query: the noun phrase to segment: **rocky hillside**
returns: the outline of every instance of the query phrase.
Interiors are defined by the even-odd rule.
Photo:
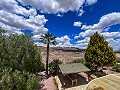
[[[62,61],[63,63],[67,63],[71,62],[76,59],[79,59],[84,57],[85,50],[77,49],[79,48],[69,47],[62,47],[64,48],[60,47],[53,47],[55,48],[50,48],[50,52],[49,61],[50,62],[54,59],[58,59]],[[41,51],[42,59],[45,64],[46,56],[46,48],[44,47],[40,47]],[[120,53],[116,53],[117,57],[120,57]]]
[[[50,52],[49,61],[50,62],[54,59],[58,59],[62,61],[63,63],[67,63],[79,58],[83,58],[84,56],[84,51],[86,50],[81,50],[77,48],[71,47],[63,47],[65,48],[60,47],[56,47],[54,48],[50,48]],[[41,51],[42,59],[44,63],[46,59],[46,48],[44,47],[40,47]]]

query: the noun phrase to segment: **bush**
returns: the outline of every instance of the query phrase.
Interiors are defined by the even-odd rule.
[[[95,76],[100,77],[105,76],[107,74],[101,71],[98,71],[94,73]]]
[[[120,64],[116,64],[116,65],[112,67],[113,70],[117,72],[120,72]]]
[[[4,34],[0,33],[0,47],[1,45],[0,52],[0,69],[2,68],[6,68],[10,67],[14,69],[12,70],[17,70],[22,71],[24,70],[28,72],[35,73],[38,71],[41,71],[39,70],[44,69],[43,65],[41,61],[40,49],[35,45],[34,46],[34,42],[32,38],[30,37],[32,36],[26,35],[22,35],[12,34],[8,36]]]
[[[116,63],[120,63],[120,57],[117,57],[116,61],[118,62]]]
[[[71,62],[73,63],[81,63],[85,65],[86,62],[84,58],[80,58],[82,59],[76,59]]]
[[[36,88],[38,85],[38,81],[36,75],[34,74],[27,73],[23,71],[24,72],[21,72],[17,70],[16,69],[13,73],[12,70],[12,68],[8,69],[4,69],[0,74],[0,90],[32,90],[36,89]]]
[[[54,59],[50,64],[49,62],[49,70],[52,75],[56,75],[58,72],[58,65],[63,63],[58,59]]]

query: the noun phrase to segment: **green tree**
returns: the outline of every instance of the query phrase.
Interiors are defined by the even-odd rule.
[[[6,35],[2,32],[0,34],[0,69],[8,67],[14,68],[12,69],[14,70],[18,69],[16,70],[22,71],[24,70],[28,72],[34,73],[42,69],[43,67],[43,65],[41,61],[41,57],[39,48],[35,45],[34,46],[33,38],[32,40],[31,36],[27,35],[23,35],[22,33],[22,35],[12,34],[8,36]]]
[[[23,72],[17,71],[19,70],[12,71],[12,68],[8,68],[6,69],[2,69],[2,72],[0,72],[0,90],[36,90],[37,87],[39,83],[37,76],[34,74],[32,74],[27,72],[21,71]]]
[[[48,67],[49,53],[49,46],[52,45],[56,45],[57,44],[56,39],[56,37],[52,36],[52,33],[48,33],[50,32],[46,33],[45,35],[41,35],[41,38],[40,39],[42,43],[47,44],[47,50],[46,63],[46,75],[48,75]]]
[[[113,51],[113,50],[109,45],[108,47],[108,42],[106,41],[105,40],[103,36],[99,34],[98,33],[97,31],[93,36],[90,37],[90,41],[86,50],[85,55],[85,59],[87,63],[88,66],[93,67],[97,72],[98,67],[100,67],[112,65],[116,64],[116,55]]]
[[[58,70],[58,65],[63,63],[58,59],[54,59],[53,61],[49,63],[49,70],[52,75],[56,75],[57,74],[59,69]]]

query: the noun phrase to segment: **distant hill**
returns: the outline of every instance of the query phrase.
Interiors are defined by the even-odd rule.
[[[58,50],[59,51],[72,52],[85,52],[85,49],[81,49],[74,47],[50,47],[50,49]],[[40,46],[40,48],[45,49],[45,47]]]
[[[81,52],[85,51],[85,49],[81,49],[74,47],[53,47],[54,49],[59,50],[65,51],[68,52]]]
[[[81,49],[73,47],[50,47],[49,62],[50,62],[54,59],[58,59],[62,61],[63,63],[67,63],[71,62],[76,59],[79,59],[84,57],[85,49]],[[39,46],[39,47],[41,50],[41,55],[44,63],[45,63],[46,57],[46,47]],[[120,57],[120,54],[118,53],[117,52],[117,56]]]
[[[73,47],[50,47],[50,51],[49,60],[50,63],[53,59],[58,59],[62,61],[63,63],[67,63],[71,62],[76,59],[79,59],[84,57],[84,54],[85,50],[83,49],[81,49]],[[45,64],[46,56],[46,47],[40,47],[42,46],[38,47],[41,49],[41,53],[43,61]]]

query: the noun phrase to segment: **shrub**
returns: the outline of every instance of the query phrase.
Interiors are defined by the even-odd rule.
[[[56,75],[58,72],[58,65],[63,63],[58,59],[54,59],[50,64],[49,62],[49,70],[52,75]]]
[[[27,73],[23,71],[24,72],[21,72],[17,70],[16,69],[13,73],[12,70],[12,68],[8,69],[4,69],[0,74],[0,90],[32,90],[36,89],[36,88],[38,85],[38,81],[36,75],[34,74]]]
[[[101,71],[98,71],[94,73],[95,76],[100,77],[105,76],[107,74]]]
[[[86,62],[84,58],[80,58],[82,59],[76,59],[71,62],[73,63],[80,63],[85,64]]]
[[[113,70],[117,72],[120,72],[120,64],[116,64],[116,65],[112,67]]]
[[[120,63],[120,57],[117,57],[116,61],[118,62],[116,63]]]
[[[0,52],[0,69],[3,68],[10,67],[14,69],[12,70],[17,70],[22,71],[24,70],[28,72],[35,73],[38,71],[41,71],[39,70],[44,69],[43,65],[41,61],[40,49],[35,45],[34,46],[34,42],[30,35],[24,35],[12,34],[8,36],[4,34],[0,33],[0,47],[1,45]],[[1,28],[0,30],[1,32]]]

